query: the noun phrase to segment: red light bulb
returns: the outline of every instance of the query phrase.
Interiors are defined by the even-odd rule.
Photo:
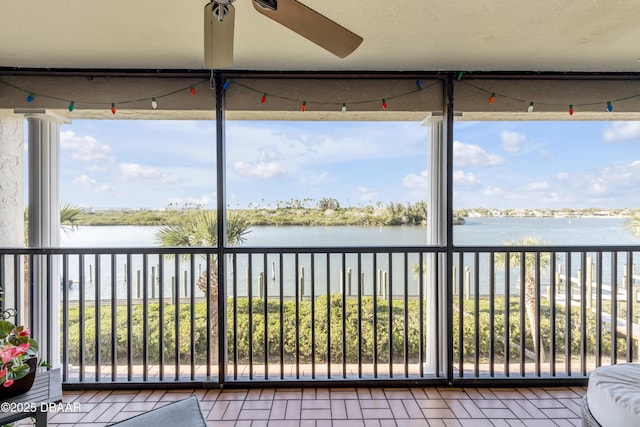
[[[114,103],[112,103],[111,106],[111,110],[112,114],[114,114],[115,115],[117,110]]]
[[[383,110],[386,110],[388,106],[386,99],[382,99],[382,106]]]
[[[488,100],[488,102],[490,105],[494,103],[495,99],[495,93],[492,93]]]
[[[266,98],[267,94],[265,92],[261,98],[261,103],[264,103],[262,104],[266,103]]]
[[[570,105],[568,110],[569,114],[569,115],[573,115],[574,112],[573,105]]]
[[[196,93],[196,91],[194,87],[190,87],[189,92],[192,94],[190,95],[195,95]]]
[[[301,106],[301,111],[304,112],[305,112],[307,108],[306,105],[306,101],[303,101],[302,105]]]

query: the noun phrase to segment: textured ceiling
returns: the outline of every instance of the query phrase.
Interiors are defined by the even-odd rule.
[[[339,59],[255,11],[249,0],[237,0],[234,4],[236,8],[235,68],[241,70],[343,70],[402,71],[411,70],[635,72],[639,70],[640,10],[635,0],[565,0],[509,1],[499,0],[465,1],[403,0],[394,2],[379,0],[356,1],[338,0],[302,0],[304,4],[320,12],[363,37],[365,42],[346,59]],[[160,69],[203,69],[203,10],[206,2],[195,0],[113,0],[100,2],[83,0],[49,0],[45,1],[4,1],[0,15],[0,67]]]

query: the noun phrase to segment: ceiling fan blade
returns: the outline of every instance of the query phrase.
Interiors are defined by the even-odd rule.
[[[235,9],[231,4],[221,5],[214,2],[209,2],[204,9],[204,66],[208,69],[216,69],[229,67],[233,65],[234,24],[235,18]],[[218,16],[218,8],[224,8],[225,13],[221,21]]]
[[[314,10],[295,0],[277,0],[277,10],[273,10],[267,9],[261,6],[254,0],[253,3],[256,10],[320,46],[339,57],[344,58],[355,50],[361,43],[364,40],[359,36],[324,16]]]

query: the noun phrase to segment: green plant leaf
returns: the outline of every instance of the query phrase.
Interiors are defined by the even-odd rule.
[[[0,320],[0,339],[3,339],[7,337],[12,332],[15,327],[11,322],[4,320]]]

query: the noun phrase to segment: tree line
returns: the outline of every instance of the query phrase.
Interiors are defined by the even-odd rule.
[[[373,226],[408,225],[427,225],[427,203],[423,201],[412,203],[390,203],[384,207],[380,202],[375,207],[370,205],[359,207],[342,207],[335,198],[323,198],[311,207],[309,199],[278,202],[273,206],[254,205],[246,209],[234,208],[227,209],[231,214],[243,217],[249,226],[270,226],[293,225],[323,226],[342,225]],[[148,210],[126,210],[84,211],[78,214],[74,220],[74,225],[144,225],[163,226],[180,224],[197,217],[204,209],[200,207],[178,208],[170,207],[166,209]]]

